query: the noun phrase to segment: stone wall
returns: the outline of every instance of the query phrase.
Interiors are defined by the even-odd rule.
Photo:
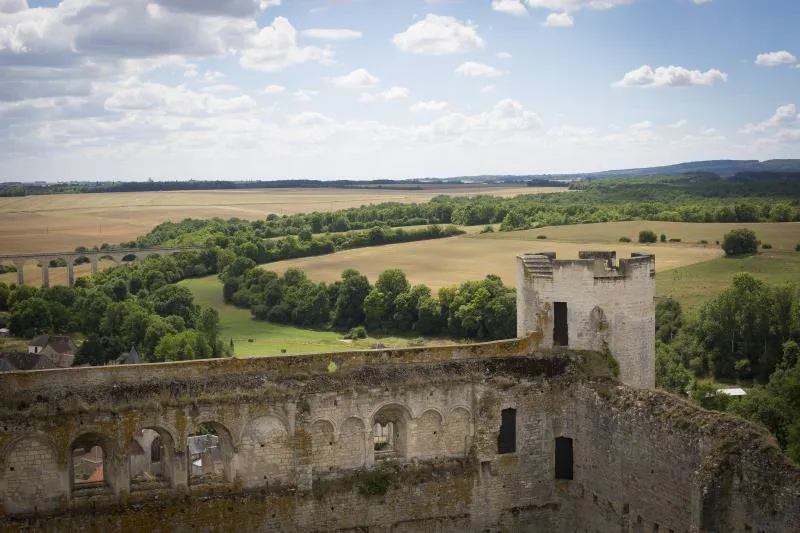
[[[558,260],[553,253],[525,254],[518,258],[517,291],[518,337],[534,336],[540,348],[550,348],[554,346],[555,302],[567,303],[568,348],[600,351],[608,348],[620,366],[620,380],[629,385],[647,388],[655,387],[655,259],[652,255],[636,254],[630,258],[620,259],[617,265],[615,252],[580,252],[580,260]]]
[[[584,532],[796,531],[800,522],[800,471],[782,456],[766,432],[738,418],[709,413],[669,394],[630,388],[615,381],[600,354],[584,352],[535,351],[524,341],[423,350],[361,352],[285,358],[31,372],[1,375],[0,492],[4,515],[0,528],[7,531],[115,530],[120,531],[359,531],[363,532],[526,531]],[[145,427],[157,431],[166,448],[162,463],[169,475],[147,486],[130,483],[128,445]],[[213,427],[221,441],[221,475],[191,477],[185,443],[201,427]],[[70,476],[71,449],[75,443],[96,444],[105,449],[107,480],[98,486],[76,487]],[[556,440],[573,439],[573,479],[556,479]],[[515,409],[514,452],[498,454],[502,411]],[[394,448],[374,450],[374,425],[392,423]],[[62,376],[71,383],[69,391],[52,384]]]

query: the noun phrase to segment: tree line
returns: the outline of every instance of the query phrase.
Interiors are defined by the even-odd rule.
[[[307,327],[330,327],[344,332],[349,331],[351,336],[365,336],[367,332],[430,335],[448,335],[452,337],[482,340],[513,338],[516,334],[516,299],[514,289],[505,286],[499,277],[490,274],[484,280],[464,282],[458,286],[441,288],[436,295],[426,285],[412,285],[404,272],[398,269],[386,269],[373,284],[356,269],[346,269],[335,283],[328,284],[312,281],[299,269],[289,269],[282,275],[256,267],[254,263],[236,261],[221,274],[225,301],[250,310],[255,319]]]
[[[280,216],[272,214],[261,220],[247,221],[235,218],[224,220],[220,218],[163,223],[134,241],[122,243],[124,247],[180,246],[188,245],[234,247],[258,240],[289,236],[301,237],[329,235],[356,230],[372,231],[376,228],[401,228],[411,226],[456,224],[466,226],[501,224],[501,230],[507,231],[546,226],[633,220],[697,222],[779,222],[800,220],[800,174],[768,174],[757,178],[738,177],[724,179],[717,176],[607,180],[575,183],[573,192],[523,195],[512,198],[501,198],[490,196],[459,197],[437,196],[428,202],[415,204],[385,203],[327,212],[316,212]]]
[[[781,445],[794,460],[800,462],[800,284],[791,284],[771,286],[746,273],[735,276],[731,286],[704,304],[694,316],[685,316],[677,300],[663,300],[656,305],[656,386],[684,395],[689,392],[694,399],[707,408],[732,412],[762,423],[774,434]],[[745,397],[734,399],[717,391],[714,381],[752,383],[756,386]]]

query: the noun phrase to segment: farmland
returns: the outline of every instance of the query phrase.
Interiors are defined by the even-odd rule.
[[[507,285],[514,285],[516,278],[516,256],[523,252],[540,251],[554,251],[561,258],[576,258],[579,250],[598,248],[615,249],[620,257],[644,250],[657,254],[657,270],[663,271],[720,257],[723,253],[718,247],[690,246],[671,244],[643,245],[602,242],[580,243],[536,239],[537,230],[476,235],[472,234],[440,240],[350,250],[325,256],[284,261],[263,266],[281,273],[291,267],[303,269],[313,280],[332,281],[338,279],[345,268],[356,268],[373,280],[386,268],[399,268],[405,272],[412,283],[423,283],[435,289],[456,284],[466,280],[482,278],[491,273],[499,275]]]
[[[417,203],[427,201],[438,195],[467,196],[482,194],[501,196],[564,191],[560,188],[504,187],[478,185],[455,185],[446,187],[427,187],[420,190],[361,189],[271,189],[253,190],[78,194],[0,198],[0,213],[3,223],[0,227],[0,250],[4,253],[51,251],[69,251],[78,246],[90,247],[133,239],[165,221],[177,221],[187,218],[235,217],[251,220],[260,219],[271,213],[282,215],[318,211],[330,211],[374,203],[391,202]]]

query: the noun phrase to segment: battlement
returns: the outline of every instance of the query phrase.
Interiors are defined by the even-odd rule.
[[[561,271],[562,275],[569,276],[580,271],[591,271],[593,277],[597,279],[626,279],[645,275],[655,277],[655,255],[645,253],[632,253],[630,258],[621,258],[617,261],[617,253],[613,251],[579,251],[577,259],[558,259],[555,252],[542,252],[524,253],[518,257],[528,277],[552,279],[555,271]]]
[[[632,253],[631,257],[618,259],[615,251],[579,251],[578,259],[558,259],[554,252],[522,253],[518,258],[517,291],[517,337],[534,336],[542,348],[557,346],[602,351],[609,349],[620,365],[620,377],[625,383],[642,387],[654,387],[655,255],[646,253]]]

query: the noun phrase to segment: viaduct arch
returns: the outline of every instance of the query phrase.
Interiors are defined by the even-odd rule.
[[[0,262],[12,262],[17,269],[17,285],[24,285],[24,266],[33,260],[42,266],[42,287],[50,287],[49,269],[50,261],[62,260],[66,263],[67,275],[67,286],[72,287],[75,281],[74,270],[75,262],[81,258],[88,258],[91,265],[91,270],[93,274],[98,272],[100,259],[110,257],[118,267],[128,261],[141,261],[151,256],[158,256],[171,255],[188,251],[198,251],[204,249],[200,247],[155,247],[151,248],[139,248],[96,250],[89,250],[82,252],[51,252],[24,254],[12,254],[0,255]]]

